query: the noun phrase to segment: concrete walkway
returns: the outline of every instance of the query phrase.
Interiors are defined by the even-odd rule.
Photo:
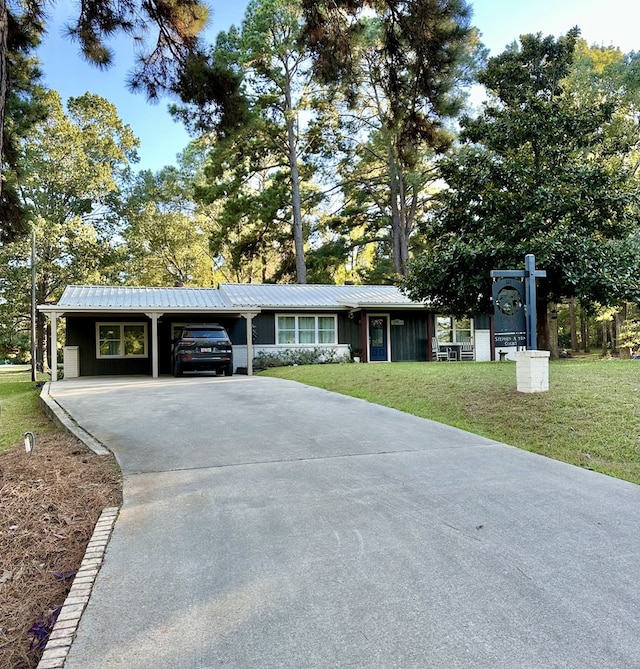
[[[77,379],[54,384],[50,393],[85,429],[115,452],[125,475],[124,504],[65,669],[330,669],[335,668],[604,669],[640,667],[640,488],[392,410],[287,381],[255,377],[175,379]]]

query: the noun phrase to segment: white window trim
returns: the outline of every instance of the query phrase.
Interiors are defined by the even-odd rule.
[[[275,316],[275,345],[284,348],[293,346],[302,347],[329,347],[336,346],[338,342],[337,314],[322,314],[306,313],[302,314],[277,313]],[[279,343],[279,318],[295,318],[295,323],[294,327],[295,333],[295,343]],[[300,343],[299,338],[300,331],[299,326],[299,318],[314,318],[315,322],[315,343]],[[319,318],[331,318],[333,322],[334,341],[329,343],[319,343]]]
[[[141,359],[149,357],[148,330],[146,322],[96,322],[96,357],[99,359],[130,359],[134,358]],[[143,326],[144,330],[144,354],[136,354],[102,355],[100,352],[100,326],[107,326],[111,327],[116,326],[120,328],[120,349],[123,350],[122,348],[124,337],[124,326]]]
[[[456,320],[456,318],[446,314],[436,314],[435,319],[435,330],[436,338],[439,330],[438,325],[438,318],[452,318],[452,328],[446,330],[451,333],[452,341],[448,342],[445,342],[438,340],[440,344],[455,343],[460,343],[456,341],[456,334],[458,330]],[[474,320],[471,316],[469,319],[470,325],[470,339],[472,343],[475,338],[475,329]],[[461,328],[462,330],[467,331],[467,328]]]

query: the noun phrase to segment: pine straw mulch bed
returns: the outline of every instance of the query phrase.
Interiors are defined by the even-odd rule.
[[[113,456],[98,456],[72,436],[56,432],[38,436],[33,454],[27,455],[22,444],[0,454],[0,668],[5,669],[32,669],[38,662],[59,608],[63,604],[102,509],[121,504],[121,481],[120,472]]]

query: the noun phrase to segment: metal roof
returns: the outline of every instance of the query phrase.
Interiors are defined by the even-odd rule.
[[[220,284],[219,289],[178,287],[174,288],[113,286],[90,286],[72,285],[67,287],[57,305],[39,305],[40,311],[60,311],[85,313],[97,311],[201,311],[236,312],[259,311],[266,308],[295,309],[417,308],[424,308],[425,304],[412,301],[395,286],[379,285],[241,284]]]
[[[224,293],[230,303],[239,306],[258,306],[264,308],[335,308],[340,307],[347,308],[397,306],[410,308],[425,307],[422,303],[413,302],[396,287],[387,285],[344,285],[282,284],[228,284],[224,283],[219,286],[220,291]]]
[[[172,288],[109,286],[68,286],[57,304],[58,308],[73,309],[122,309],[126,310],[141,309],[176,309],[180,310],[191,309],[198,310],[202,309],[219,310],[232,308],[220,291],[212,288]]]

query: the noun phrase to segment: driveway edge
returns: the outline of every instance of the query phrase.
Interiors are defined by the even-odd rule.
[[[46,414],[60,427],[83,442],[88,448],[98,455],[111,455],[110,451],[94,437],[76,423],[72,418],[53,398],[50,393],[51,381],[45,383],[40,394],[41,403]]]
[[[107,546],[111,536],[119,511],[118,507],[108,507],[103,510],[97,522],[86,550],[85,555],[64,603],[60,610],[42,656],[36,669],[63,669],[69,651],[75,637],[82,614],[89,599],[98,573],[102,565]]]

